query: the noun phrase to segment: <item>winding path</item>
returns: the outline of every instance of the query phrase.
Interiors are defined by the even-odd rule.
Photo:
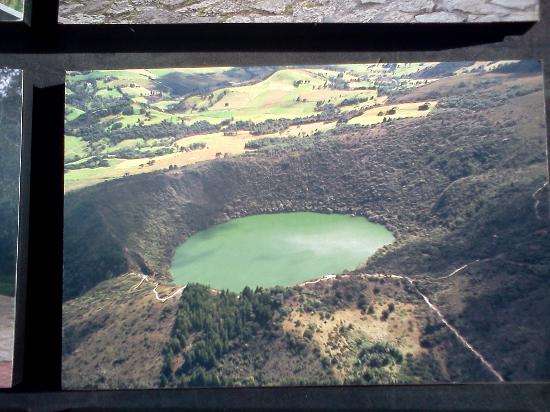
[[[428,297],[421,292],[416,285],[413,279],[407,276],[399,275],[375,273],[361,273],[359,276],[363,278],[392,279],[397,280],[405,280],[413,287],[415,291],[424,301],[440,320],[456,337],[463,346],[473,354],[492,375],[494,375],[499,382],[505,382],[504,378],[486,358],[477,350],[467,340],[445,317],[438,308],[430,301]],[[161,298],[157,290],[159,283],[157,282],[153,290],[156,300],[163,303],[181,294],[185,289],[187,285],[177,290],[168,296]],[[305,286],[328,281],[339,278],[349,278],[353,275],[343,275],[339,276],[333,275],[328,275],[316,280],[308,281],[302,283],[297,286]],[[462,272],[471,265],[481,260],[477,259],[456,269],[449,274],[436,280],[441,280],[448,279]],[[148,276],[143,274],[137,274],[132,272],[128,275],[137,275],[141,278],[139,283],[131,287],[130,291],[135,291],[144,283],[152,282]]]
[[[166,297],[160,299],[157,289],[159,285],[159,283],[158,282],[153,290],[153,291],[157,300],[164,303],[165,302],[170,299],[174,298],[177,295],[182,293],[185,289],[187,285],[186,285],[172,293],[172,294]]]
[[[474,260],[474,261],[464,265],[450,273],[450,274],[443,277],[438,278],[437,280],[440,280],[447,279],[461,272],[467,268],[472,264],[481,261],[478,259]]]
[[[178,289],[170,295],[162,298],[159,295],[157,289],[160,284],[157,282],[154,287],[153,292],[157,301],[164,303],[168,300],[173,298],[181,294],[186,289],[187,285],[184,286]],[[134,273],[135,272],[131,272],[127,275],[138,275],[141,279],[139,283],[131,287],[129,291],[135,291],[145,282],[147,283],[151,281],[147,275]]]
[[[437,307],[431,303],[429,299],[423,294],[419,290],[410,278],[405,279],[412,285],[413,285],[416,291],[423,299],[426,303],[437,315],[440,319],[447,327],[459,340],[467,349],[471,351],[492,374],[497,378],[499,382],[504,382],[504,379],[500,373],[498,373],[491,363],[486,360],[484,356],[473,347],[458,331],[458,330],[449,323]]]
[[[300,284],[297,286],[303,286],[320,283],[321,282],[329,280],[334,279],[338,276],[335,275],[327,275],[323,277],[316,280],[311,281],[307,281]]]
[[[500,382],[504,382],[505,380],[502,376],[488,360],[477,350],[467,340],[444,316],[439,309],[430,301],[428,297],[421,292],[415,284],[413,279],[407,276],[399,275],[377,274],[361,273],[359,276],[363,278],[391,279],[398,280],[405,280],[411,285],[412,285],[415,291],[424,301],[428,306],[437,316],[440,320],[457,338],[462,345],[473,354],[492,375]],[[435,280],[447,279],[460,273],[472,264],[480,261],[479,259],[464,265],[450,273],[450,274]],[[328,281],[336,278],[336,275],[329,275],[313,281],[304,282],[298,286],[303,286]],[[348,278],[353,275],[343,275],[338,278]]]

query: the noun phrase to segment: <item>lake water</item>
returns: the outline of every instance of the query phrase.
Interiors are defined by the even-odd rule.
[[[343,215],[299,212],[295,213],[265,214],[235,219],[209,228],[195,234],[177,248],[171,269],[175,283],[183,285],[189,282],[206,284],[215,289],[226,289],[239,292],[246,286],[255,287],[291,286],[327,275],[355,269],[365,262],[379,248],[394,241],[394,235],[382,225],[369,222],[366,218]]]

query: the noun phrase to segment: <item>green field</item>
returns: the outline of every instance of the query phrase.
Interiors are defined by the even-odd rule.
[[[102,89],[97,92],[97,96],[103,97],[107,97],[114,98],[121,97],[123,94],[118,91],[119,90],[113,89]]]
[[[76,119],[85,112],[83,110],[79,109],[69,106],[67,106],[66,109],[67,109],[67,113],[65,117],[66,121],[72,121]]]
[[[437,105],[437,101],[430,101],[428,102],[419,102],[382,106],[369,109],[359,116],[353,118],[347,123],[354,125],[370,125],[382,123],[386,121],[422,117],[428,116]]]
[[[83,141],[79,137],[66,135],[65,138],[65,162],[71,162],[77,160],[75,159],[80,159],[85,158],[88,154],[87,143]]]
[[[66,84],[66,162],[70,167],[65,176],[66,190],[73,190],[109,179],[159,170],[173,166],[185,166],[195,162],[215,159],[220,155],[237,155],[245,152],[244,146],[248,141],[265,137],[301,137],[328,132],[341,126],[370,127],[389,121],[426,116],[437,106],[437,101],[420,101],[394,105],[390,103],[392,95],[428,85],[437,79],[421,77],[422,71],[433,69],[438,63],[408,64],[392,65],[380,64],[266,68],[208,68],[105,70],[68,73]],[[198,153],[181,153],[181,146],[202,142],[208,145]],[[490,67],[490,63],[476,62],[473,67]],[[425,103],[431,104],[428,110],[418,110]],[[103,160],[99,168],[96,161]]]

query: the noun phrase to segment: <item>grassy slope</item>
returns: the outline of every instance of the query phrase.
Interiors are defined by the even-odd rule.
[[[316,285],[285,290],[283,299],[274,312],[269,329],[252,320],[246,323],[243,332],[233,336],[216,366],[211,368],[196,368],[182,375],[178,370],[183,363],[183,359],[203,336],[199,332],[189,335],[189,343],[183,351],[170,355],[167,369],[166,350],[173,345],[168,332],[176,316],[193,316],[194,311],[205,310],[215,313],[213,321],[222,319],[223,313],[211,309],[209,305],[220,304],[223,297],[213,295],[188,309],[178,309],[178,298],[162,303],[153,299],[151,283],[144,283],[136,290],[132,289],[140,282],[136,276],[129,275],[101,283],[81,299],[68,302],[64,305],[63,381],[66,389],[89,388],[147,388],[163,382],[164,386],[225,384],[233,386],[365,383],[390,383],[441,382],[467,376],[472,380],[491,379],[446,330],[430,331],[429,326],[439,324],[421,299],[401,282],[374,280],[359,281],[342,279]],[[379,365],[367,360],[365,364],[356,364],[362,348],[368,348],[377,343],[395,348],[401,358],[388,358],[389,364]],[[446,366],[451,362],[468,364],[468,372]],[[391,304],[395,305],[387,320],[382,320],[381,315]],[[423,338],[437,343],[428,349],[419,345]],[[276,290],[272,296],[277,300],[283,295]],[[182,303],[189,297],[187,290],[182,297]],[[366,306],[372,306],[372,313],[366,313]],[[163,294],[170,294],[170,288],[164,288]],[[447,358],[447,353],[453,353],[453,361]],[[105,343],[117,341],[106,348]],[[304,332],[308,329],[314,331],[309,335]],[[357,305],[365,305],[364,311]]]
[[[65,161],[71,161],[78,158],[79,159],[87,157],[87,151],[88,145],[81,139],[75,136],[65,136],[64,145]]]
[[[87,294],[85,298],[66,303],[63,308],[63,367],[62,376],[67,389],[77,382],[79,388],[145,388],[158,386],[161,367],[161,352],[168,340],[170,330],[174,321],[177,300],[168,301],[165,305],[155,300],[151,284],[144,283],[137,291],[132,289],[141,281],[136,277],[121,277],[99,285]],[[86,351],[85,357],[78,353],[81,349]]]
[[[167,355],[168,367],[173,373],[163,372],[168,386],[205,385],[273,385],[367,383],[405,383],[453,380],[454,375],[448,375],[445,366],[446,360],[441,352],[453,347],[456,357],[469,357],[448,334],[442,333],[438,347],[427,350],[420,346],[420,337],[425,335],[424,329],[435,321],[418,296],[398,282],[339,279],[322,284],[271,292],[273,316],[271,323],[262,326],[253,320],[246,322],[241,333],[229,340],[228,347],[216,366],[210,368],[198,367],[186,371],[186,362],[190,361],[189,354],[202,338],[200,333],[188,335],[193,344],[180,352]],[[189,289],[183,294],[178,316],[193,318],[199,312],[224,299],[214,295],[201,301],[211,301],[202,308],[200,303],[187,306],[185,301],[191,299]],[[378,344],[394,350],[393,354],[375,354],[372,347]],[[392,306],[388,319],[383,320],[381,312]],[[177,323],[171,336],[179,336]],[[267,345],[272,349],[267,354],[264,349]],[[372,313],[367,313],[367,306],[372,308]],[[182,375],[182,366],[186,372]]]
[[[425,102],[417,102],[393,105],[382,106],[378,106],[372,109],[367,110],[359,116],[353,118],[347,123],[352,125],[356,124],[363,125],[371,125],[381,123],[387,120],[397,120],[405,118],[412,118],[428,116],[437,105],[437,101],[431,101]],[[419,107],[424,104],[428,104],[429,108],[425,110],[420,110]]]

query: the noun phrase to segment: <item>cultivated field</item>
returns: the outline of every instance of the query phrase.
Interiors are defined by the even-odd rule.
[[[429,115],[438,102],[432,101],[387,106],[389,97],[396,92],[424,86],[436,80],[432,78],[414,78],[415,74],[431,68],[436,64],[401,64],[394,67],[379,65],[351,65],[320,67],[295,67],[259,70],[255,73],[234,68],[170,69],[77,72],[69,73],[67,79],[65,159],[66,164],[65,191],[71,191],[108,180],[131,175],[162,170],[244,153],[246,143],[254,139],[272,138],[305,137],[332,130],[343,125],[369,126],[388,121]],[[197,143],[192,150],[181,149]],[[427,103],[429,107],[419,108]]]

